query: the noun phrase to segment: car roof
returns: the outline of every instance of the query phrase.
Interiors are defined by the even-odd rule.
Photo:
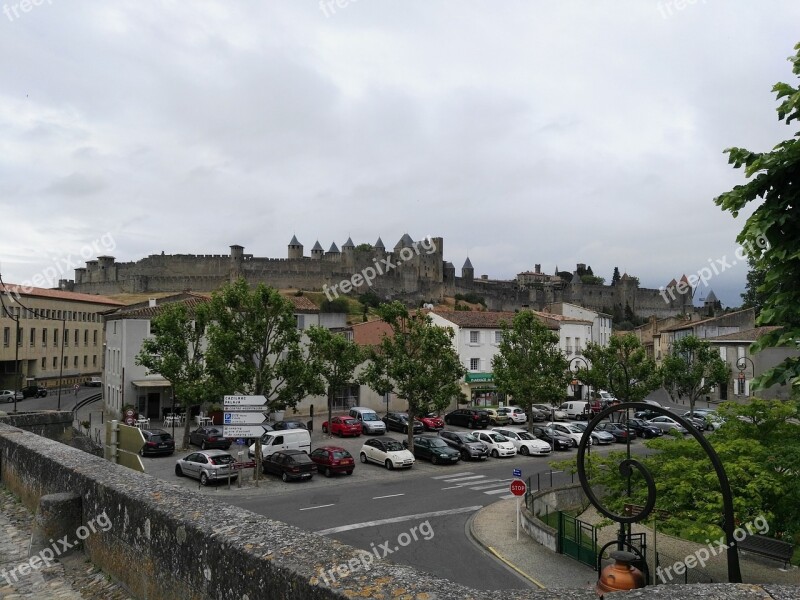
[[[193,453],[198,453],[203,454],[210,457],[215,456],[225,455],[232,456],[229,452],[223,450],[217,449],[213,449],[209,450],[199,450]]]
[[[305,452],[301,450],[295,449],[289,449],[285,450],[281,450],[275,453],[281,452],[280,453],[289,455],[304,454],[305,454]]]
[[[395,438],[388,436],[377,436],[379,437],[371,438],[372,439],[377,440],[382,442],[386,442],[390,441],[400,443]]]
[[[346,450],[342,447],[338,446],[321,446],[315,449],[316,450],[337,451],[344,451]]]

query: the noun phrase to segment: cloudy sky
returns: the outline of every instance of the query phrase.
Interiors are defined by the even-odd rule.
[[[795,1],[687,0],[677,9],[673,0],[487,1],[388,0],[174,2],[43,0],[25,12],[15,0],[8,0],[0,19],[0,272],[6,282],[24,282],[39,274],[81,265],[80,255],[111,253],[120,261],[136,260],[152,253],[226,253],[233,243],[258,256],[285,257],[288,240],[296,233],[308,254],[313,243],[374,242],[379,235],[392,247],[405,231],[415,238],[443,236],[446,256],[459,269],[468,255],[478,274],[507,279],[539,262],[547,273],[585,262],[609,282],[614,266],[640,277],[642,285],[655,288],[725,257],[731,263],[742,224],[715,206],[712,199],[745,179],[728,165],[722,150],[733,145],[764,151],[795,132],[777,121],[772,85],[780,80],[795,83],[787,58],[800,38],[800,3]],[[709,282],[726,307],[739,304],[747,266],[737,263]]]

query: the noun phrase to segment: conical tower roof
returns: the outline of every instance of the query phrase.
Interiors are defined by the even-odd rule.
[[[324,250],[319,241],[317,240],[315,244],[312,249],[312,253],[314,251],[323,251],[324,253]]]
[[[395,247],[396,250],[401,248],[408,247],[413,247],[413,240],[408,233],[405,233],[398,242]]]
[[[377,241],[374,246],[374,248],[379,249],[385,249],[384,242],[383,244],[382,240],[380,236],[377,240]]]
[[[466,268],[471,269],[473,269],[473,266],[469,258],[470,257],[467,257],[462,269]]]
[[[302,246],[302,244],[297,240],[296,235],[293,235],[293,236],[289,244],[291,246]]]
[[[355,248],[355,246],[350,236],[347,240],[345,243],[342,248],[345,249],[351,249]]]
[[[335,243],[336,242],[333,242],[328,252],[331,253],[339,253],[339,250]]]
[[[708,303],[716,303],[718,300],[713,290],[710,290],[710,291],[706,298],[705,302]]]

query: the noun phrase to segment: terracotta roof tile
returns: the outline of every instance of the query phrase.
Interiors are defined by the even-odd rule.
[[[291,295],[285,297],[291,301],[294,306],[295,312],[302,313],[319,313],[319,308],[307,296],[299,296]]]
[[[24,286],[17,284],[0,285],[0,293],[4,293],[26,297],[35,297],[51,299],[108,305],[109,306],[124,306],[124,303],[99,295],[72,292],[54,289],[31,287]]]
[[[363,323],[353,324],[351,327],[353,334],[353,341],[360,346],[368,346],[373,347],[379,345],[383,337],[392,335],[392,330],[388,323],[379,320]]]
[[[518,313],[505,311],[451,311],[435,310],[430,311],[460,327],[480,329],[480,328],[491,329],[500,329],[503,322],[511,326],[514,316]],[[552,315],[545,315],[536,311],[531,311],[542,319],[550,329],[559,329],[556,319],[552,319]]]

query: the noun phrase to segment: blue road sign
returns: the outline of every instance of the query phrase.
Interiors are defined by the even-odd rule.
[[[521,469],[517,468],[516,467],[513,471],[513,476],[516,477],[520,477],[522,476],[522,472]]]

